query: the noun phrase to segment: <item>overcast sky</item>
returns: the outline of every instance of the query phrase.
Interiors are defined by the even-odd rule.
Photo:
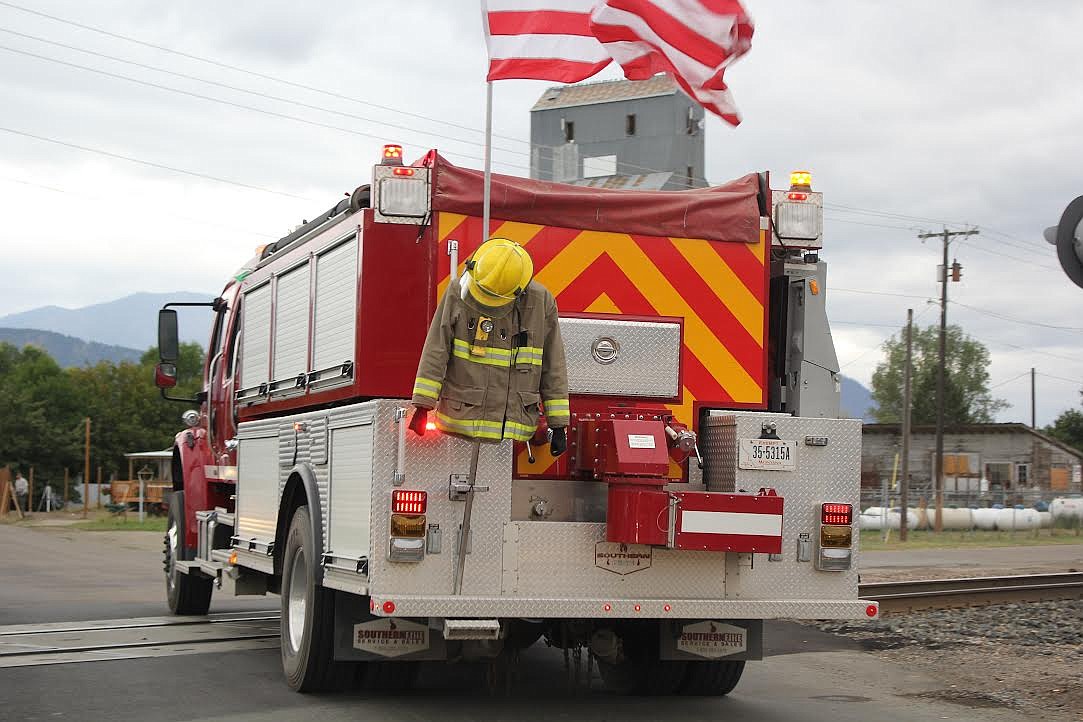
[[[365,181],[384,141],[402,142],[410,159],[435,146],[456,163],[481,167],[485,56],[478,0],[327,1],[314,5],[279,0],[165,3],[142,0],[0,0],[0,214],[0,315],[48,304],[76,307],[142,291],[193,290],[214,294],[257,245],[276,238]],[[985,0],[938,2],[745,2],[757,25],[752,51],[726,73],[745,122],[737,129],[707,120],[707,178],[716,182],[767,168],[778,187],[792,168],[809,168],[827,203],[824,257],[829,263],[829,307],[843,372],[867,384],[880,355],[879,344],[900,327],[910,306],[924,325],[936,322],[938,243],[918,241],[918,232],[976,225],[982,232],[951,249],[964,268],[962,282],[951,286],[951,318],[991,348],[993,392],[1013,403],[1000,420],[1030,420],[1028,369],[1038,368],[1038,422],[1045,423],[1078,401],[1083,378],[1083,290],[1069,283],[1040,234],[1083,189],[1083,60],[1078,52],[1083,3]],[[547,83],[507,80],[495,89],[496,171],[527,175],[529,109]],[[85,25],[177,51],[172,53],[71,24]],[[100,155],[42,138],[115,154]]]

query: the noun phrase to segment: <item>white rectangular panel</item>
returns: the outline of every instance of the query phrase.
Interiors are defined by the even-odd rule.
[[[354,359],[354,350],[356,323],[357,281],[357,252],[358,240],[356,236],[318,256],[316,260],[316,274],[313,370],[322,370]]]
[[[268,381],[270,344],[270,331],[271,301],[270,284],[266,284],[246,293],[242,305],[242,333],[240,367],[240,388],[253,389]]]
[[[700,533],[742,535],[781,536],[783,519],[782,515],[732,512],[690,511],[682,511],[681,533]]]
[[[369,556],[369,540],[373,455],[373,427],[371,423],[332,429],[331,436],[329,534],[326,549],[337,558],[359,558]]]
[[[307,372],[309,317],[309,268],[307,263],[279,277],[277,283],[275,311],[275,338],[272,380],[277,381],[289,380]]]
[[[255,438],[242,438],[238,444],[237,523],[237,536],[247,539],[252,538],[265,541],[274,540],[276,528],[279,488],[279,462],[278,435]]]

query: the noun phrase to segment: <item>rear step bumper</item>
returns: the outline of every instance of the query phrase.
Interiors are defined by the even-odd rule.
[[[568,618],[741,619],[867,619],[879,616],[878,603],[867,600],[690,600],[683,599],[663,600],[516,598],[502,597],[394,595],[373,593],[371,606],[373,615],[399,617],[475,618]],[[386,606],[394,611],[390,614],[384,611]]]

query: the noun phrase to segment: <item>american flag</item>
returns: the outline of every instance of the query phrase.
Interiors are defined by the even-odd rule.
[[[690,97],[734,126],[741,122],[723,77],[725,69],[749,50],[754,26],[739,0],[483,0],[490,63],[488,80],[519,78],[573,83],[590,77],[614,60],[621,65],[627,78],[640,81],[661,72],[671,75]]]

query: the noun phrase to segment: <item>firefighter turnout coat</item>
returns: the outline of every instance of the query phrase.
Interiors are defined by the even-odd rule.
[[[505,308],[493,311],[498,317],[484,315],[462,300],[459,281],[452,281],[439,305],[428,332],[413,389],[412,404],[435,411],[435,424],[440,431],[469,439],[496,442],[506,439],[525,441],[534,435],[543,403],[548,425],[557,428],[569,425],[567,368],[555,299],[547,289],[532,280],[508,313]]]

